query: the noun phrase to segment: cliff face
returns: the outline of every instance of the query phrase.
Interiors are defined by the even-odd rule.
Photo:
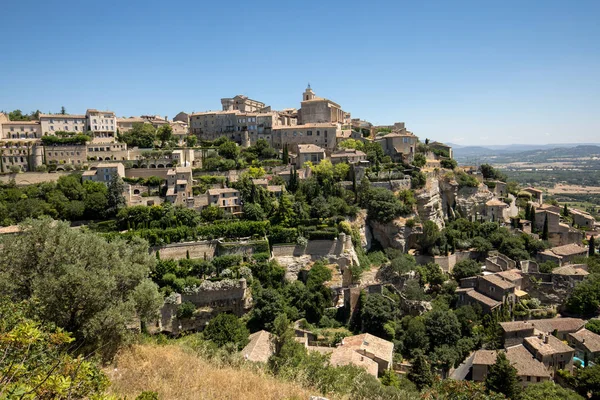
[[[490,200],[495,196],[491,193],[484,184],[477,187],[464,187],[460,188],[456,182],[445,177],[429,177],[427,183],[426,187],[416,194],[417,208],[421,221],[425,221],[429,220],[433,221],[442,229],[445,224],[444,219],[463,217],[470,219],[475,218],[484,212],[486,202]]]
[[[382,246],[384,248],[390,247],[407,252],[416,239],[415,233],[417,233],[414,228],[410,228],[406,226],[406,218],[401,217],[385,224],[375,221],[369,221],[369,225],[374,239],[378,241]]]

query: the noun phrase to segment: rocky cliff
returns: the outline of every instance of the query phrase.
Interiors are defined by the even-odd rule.
[[[379,242],[383,248],[391,247],[397,249],[407,252],[409,248],[413,245],[416,240],[416,234],[421,232],[415,228],[411,228],[406,225],[407,218],[400,217],[390,222],[385,224],[375,221],[369,221],[369,225],[373,238]]]

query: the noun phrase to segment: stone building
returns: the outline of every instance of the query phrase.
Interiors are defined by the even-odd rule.
[[[550,334],[539,333],[539,334],[525,338],[523,343],[524,347],[532,353],[537,360],[543,363],[553,376],[558,369],[572,370],[573,364],[574,349],[566,344],[562,341]]]
[[[46,165],[57,165],[57,170],[64,169],[63,165],[70,164],[73,166],[82,166],[87,163],[87,144],[58,144],[56,145],[48,145],[44,146],[44,157]]]
[[[340,151],[332,153],[330,157],[333,164],[336,164],[341,162],[345,162],[351,164],[355,164],[367,161],[367,158],[365,153],[359,150],[353,149],[345,149]]]
[[[84,182],[88,180],[96,182],[101,182],[107,184],[111,181],[112,178],[115,174],[121,178],[125,177],[125,169],[123,163],[101,163],[89,170],[83,172],[82,177],[82,181]]]
[[[543,205],[543,191],[536,189],[532,187],[529,187],[522,190],[529,193],[532,195],[532,200],[539,205]]]
[[[43,165],[43,146],[36,140],[19,140],[15,141],[11,140],[0,141],[0,172],[5,173],[11,172],[17,166],[22,172],[34,171],[37,166]]]
[[[120,134],[125,133],[133,129],[134,124],[140,124],[149,123],[149,122],[140,117],[129,117],[127,118],[118,118],[117,121],[117,127],[119,131]]]
[[[78,134],[84,134],[88,129],[86,115],[58,114],[39,114],[42,135],[53,135],[58,131],[68,132]]]
[[[298,111],[298,118],[299,124],[327,123],[350,124],[351,121],[350,114],[342,110],[340,105],[330,100],[316,96],[309,84],[302,97],[301,107]]]
[[[124,160],[128,160],[128,155],[127,144],[119,142],[95,143],[92,142],[87,145],[87,156],[89,161],[103,161],[110,160],[108,161]]]
[[[296,166],[299,170],[307,162],[311,162],[315,165],[317,164],[326,157],[325,150],[318,146],[310,144],[297,144],[297,151]]]
[[[192,178],[192,171],[191,167],[177,167],[168,170],[166,182],[167,184],[166,200],[177,205],[193,205]]]
[[[575,354],[579,359],[595,362],[600,356],[600,335],[599,335],[584,328],[576,332],[570,333],[567,336],[568,343],[575,348]]]
[[[428,144],[431,149],[438,150],[448,154],[448,158],[453,158],[453,154],[452,147],[443,143],[435,141]]]
[[[534,358],[530,352],[522,345],[516,345],[500,351],[504,351],[509,362],[517,369],[517,375],[520,379],[521,385],[525,387],[531,384],[548,381],[552,378],[549,370],[545,367],[543,363]],[[498,352],[495,350],[479,350],[474,353],[472,368],[472,380],[479,382],[484,382],[490,366],[495,364]]]
[[[574,260],[578,257],[586,256],[588,252],[588,249],[582,246],[575,244],[569,244],[551,248],[537,254],[538,261],[543,262],[547,261],[551,261],[556,263],[560,266],[568,264],[574,263]]]
[[[15,140],[34,139],[42,137],[42,131],[41,127],[40,122],[36,121],[0,121],[1,133],[1,139],[10,139]]]
[[[189,114],[184,112],[180,112],[173,118],[173,122],[174,122],[178,121],[187,124],[185,125],[189,125]]]
[[[220,188],[218,189],[210,189],[207,191],[208,205],[216,206],[234,215],[242,213],[242,207],[240,199],[240,194],[238,190],[231,188]]]
[[[509,282],[496,274],[487,275],[461,279],[460,288],[456,290],[458,297],[458,301],[460,305],[478,304],[481,306],[484,313],[488,313],[499,307],[504,303],[514,303],[516,298],[516,290],[515,285]]]
[[[418,137],[411,132],[407,131],[405,127],[403,126],[390,133],[376,138],[375,142],[381,145],[385,155],[389,156],[396,161],[402,161],[406,163],[410,163],[414,160],[414,156],[416,152],[416,148],[418,141]]]
[[[88,109],[86,112],[87,130],[93,132],[93,142],[97,143],[112,142],[116,141],[116,134],[118,126],[117,123],[117,119],[115,113],[111,111],[101,111],[94,109]]]
[[[338,124],[330,123],[313,123],[293,126],[280,126],[273,128],[273,132],[270,145],[276,149],[283,149],[286,144],[293,148],[294,145],[309,144],[319,146],[331,152],[337,145],[336,140],[337,134],[341,129]]]
[[[596,224],[595,218],[589,214],[589,213],[574,209],[570,209],[569,214],[573,219],[573,223],[579,227],[590,229],[594,228]]]
[[[331,364],[336,366],[345,365],[355,365],[364,368],[371,374],[377,376],[381,374],[392,367],[393,359],[393,343],[375,336],[367,333],[367,334],[345,337],[337,348],[331,353]]]
[[[237,95],[232,98],[222,98],[221,101],[223,111],[231,111],[252,112],[259,112],[263,111],[266,107],[265,103],[255,100],[251,99],[246,96],[242,95]]]

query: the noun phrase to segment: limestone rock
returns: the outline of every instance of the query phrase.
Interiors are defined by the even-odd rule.
[[[416,239],[415,234],[414,236],[415,230],[406,226],[407,219],[402,217],[385,224],[383,224],[377,221],[370,221],[369,223],[372,232],[373,238],[381,244],[383,248],[391,247],[397,249],[407,252],[411,245]]]

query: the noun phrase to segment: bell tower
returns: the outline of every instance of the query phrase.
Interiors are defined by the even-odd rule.
[[[310,82],[307,87],[307,88],[303,94],[303,98],[302,101],[305,101],[314,99],[316,97],[314,91],[311,89]]]

